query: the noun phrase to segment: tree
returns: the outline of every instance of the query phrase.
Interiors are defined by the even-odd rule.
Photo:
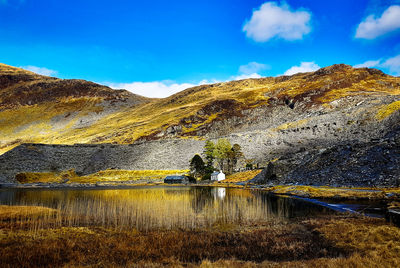
[[[193,177],[200,177],[204,175],[205,171],[205,164],[203,160],[200,155],[197,154],[191,159],[190,164],[190,172]]]
[[[205,145],[203,153],[205,156],[206,160],[206,164],[207,168],[211,168],[213,165],[214,159],[215,159],[214,155],[215,145],[212,141],[208,140],[207,140],[205,144]]]
[[[214,159],[216,162],[216,164],[219,169],[226,173],[231,173],[236,165],[238,161],[243,155],[241,148],[239,144],[235,144],[232,146],[228,139],[224,138],[219,138],[215,144],[211,140],[206,141],[203,153],[206,159],[206,164],[205,168],[204,175],[210,175],[214,170]]]
[[[220,140],[219,138],[215,146],[214,152],[214,156],[220,169],[224,171],[228,171],[227,170],[224,165],[224,162],[229,158],[229,154],[230,154],[232,150],[232,146],[229,141],[229,140],[225,138],[221,138]]]
[[[242,157],[243,157],[243,153],[241,150],[241,146],[238,144],[234,144],[231,149],[229,153],[228,151],[227,157],[228,156],[227,160],[228,164],[228,168],[229,172],[233,172],[233,170],[237,164],[238,160]]]

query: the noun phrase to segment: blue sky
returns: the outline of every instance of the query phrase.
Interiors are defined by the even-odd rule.
[[[251,77],[270,76],[313,70],[336,63],[379,68],[392,75],[400,75],[400,0],[387,1],[373,0],[298,1],[214,0],[171,0],[133,1],[71,0],[67,1],[51,0],[0,0],[0,62],[28,69],[40,73],[63,78],[80,78],[109,85],[115,88],[125,88],[135,93],[152,97],[164,97],[194,85]]]

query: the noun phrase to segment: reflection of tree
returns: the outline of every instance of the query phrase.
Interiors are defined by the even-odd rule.
[[[214,202],[214,198],[211,187],[194,187],[189,190],[189,195],[191,198],[191,206],[192,208],[195,213],[200,213],[204,208],[207,204],[211,204]]]

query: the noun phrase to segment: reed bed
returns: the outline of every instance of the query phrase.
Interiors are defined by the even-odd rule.
[[[209,227],[220,224],[250,224],[255,222],[283,220],[290,216],[290,204],[280,200],[273,205],[261,195],[257,196],[245,191],[239,191],[247,194],[241,195],[234,189],[212,188],[192,188],[173,188],[167,189],[163,188],[118,190],[53,191],[27,191],[12,205],[24,206],[47,207],[52,208],[52,213],[43,214],[31,221],[31,215],[27,214],[26,222],[34,223],[34,230],[46,225],[50,225],[54,227],[65,226],[69,227],[78,226],[96,226],[119,229],[128,228],[144,231],[157,230],[172,230],[178,228],[190,230]],[[17,221],[24,222],[20,216]]]
[[[216,188],[148,188],[129,190],[119,190],[17,191],[9,196],[9,205],[0,205],[0,267],[137,267],[270,267],[399,267],[400,230],[380,220],[346,215],[333,215],[314,217],[291,217],[299,215],[297,209],[313,211],[311,207],[294,206],[290,198],[273,199],[265,193],[234,189]]]

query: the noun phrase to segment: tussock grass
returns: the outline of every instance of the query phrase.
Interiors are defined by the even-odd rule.
[[[223,224],[204,229],[188,230],[181,229],[140,232],[134,229],[113,229],[93,226],[81,227],[51,227],[44,225],[35,230],[28,226],[11,222],[0,214],[0,221],[2,229],[0,233],[0,265],[21,267],[68,266],[159,267],[163,266],[186,267],[398,267],[400,263],[400,229],[385,223],[383,220],[346,216],[325,217],[291,222],[263,222],[250,224],[234,225],[227,228]]]
[[[194,230],[176,229],[168,231],[162,229],[143,232],[128,228],[120,229],[112,229],[99,226],[87,226],[55,227],[50,224],[44,224],[35,229],[30,226],[8,221],[0,217],[2,228],[0,243],[0,266],[15,265],[19,267],[34,267],[52,265],[59,266],[84,265],[119,266],[124,267],[137,263],[156,265],[188,265],[198,266],[204,259],[212,262],[235,259],[248,262],[257,263],[267,260],[276,261],[306,260],[318,257],[335,257],[346,252],[336,247],[318,233],[313,231],[312,226],[295,223],[254,223],[250,225],[234,225],[218,224],[206,229],[202,228]],[[60,222],[69,222],[61,218]]]
[[[227,176],[225,180],[221,182],[226,183],[224,182],[229,183],[244,182],[249,180],[253,178],[261,172],[263,170],[250,170],[248,171],[238,172]]]
[[[27,218],[32,217],[36,217],[50,215],[54,214],[57,210],[49,208],[38,206],[14,206],[0,205],[0,219],[5,220],[27,217]]]
[[[389,116],[393,113],[399,110],[400,110],[400,101],[396,101],[387,105],[382,106],[378,111],[376,115],[376,118],[380,120],[382,120]]]
[[[26,172],[18,173],[15,178],[18,182],[23,184],[26,183],[36,183],[40,182],[47,183],[60,183],[66,180],[72,179],[76,177],[78,177],[73,169],[71,170],[60,172]]]

